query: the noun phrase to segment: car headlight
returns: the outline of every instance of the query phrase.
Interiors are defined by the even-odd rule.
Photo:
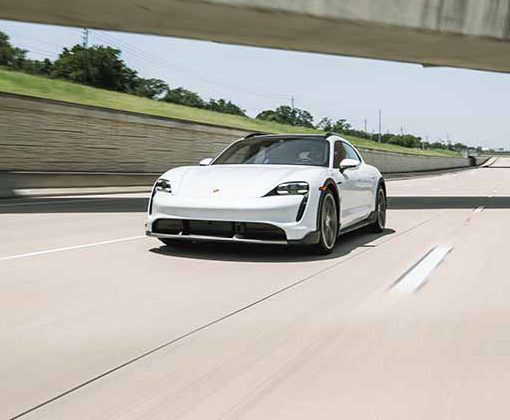
[[[305,182],[286,182],[288,183],[283,183],[279,185],[276,189],[276,193],[279,195],[306,195],[309,191],[309,184]]]
[[[172,191],[170,183],[168,180],[161,178],[156,182],[155,187],[155,191],[161,192],[172,193]]]

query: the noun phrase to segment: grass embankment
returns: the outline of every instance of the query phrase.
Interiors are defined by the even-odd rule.
[[[178,119],[202,123],[208,123],[251,131],[286,134],[291,133],[307,134],[320,133],[316,130],[303,127],[298,127],[263,121],[251,118],[225,114],[163,102],[146,99],[131,95],[93,88],[73,83],[36,76],[23,73],[0,69],[0,92],[19,94],[40,98],[57,100],[66,102],[100,107]],[[428,150],[410,149],[388,144],[380,144],[376,142],[351,136],[343,136],[359,147],[385,150],[395,152],[433,156],[460,156],[456,153],[444,150]]]

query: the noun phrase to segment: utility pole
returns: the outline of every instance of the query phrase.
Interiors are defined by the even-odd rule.
[[[291,98],[292,109],[295,109],[295,99],[293,95]]]
[[[403,135],[403,127],[402,125],[400,129],[401,135],[402,137]]]
[[[89,34],[89,29],[85,28],[83,30],[82,38],[83,42],[83,46],[84,48],[88,48]]]
[[[86,59],[85,71],[87,80],[89,79],[90,72],[89,65],[89,55],[88,51],[89,33],[89,29],[85,28],[84,27],[82,36],[83,42],[83,46]]]
[[[364,119],[364,132],[367,133],[367,119]]]
[[[378,142],[381,143],[381,139],[382,123],[382,111],[383,110],[379,109],[379,129]]]

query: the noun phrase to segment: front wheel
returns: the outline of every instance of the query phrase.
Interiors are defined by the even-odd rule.
[[[386,216],[387,204],[386,195],[383,187],[380,184],[377,191],[376,200],[376,219],[372,224],[368,226],[368,231],[375,233],[381,233],[384,231],[386,222]]]
[[[315,245],[317,253],[324,255],[330,254],[335,246],[338,235],[338,219],[337,206],[332,191],[327,191],[320,201],[318,212],[319,210],[319,230],[320,236],[318,244]]]

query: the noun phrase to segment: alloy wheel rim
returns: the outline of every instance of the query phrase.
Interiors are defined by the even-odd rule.
[[[327,195],[323,205],[322,216],[322,234],[325,245],[329,249],[333,248],[336,241],[337,230],[338,228],[338,224],[336,216],[336,206],[334,201],[332,197],[329,195]]]

